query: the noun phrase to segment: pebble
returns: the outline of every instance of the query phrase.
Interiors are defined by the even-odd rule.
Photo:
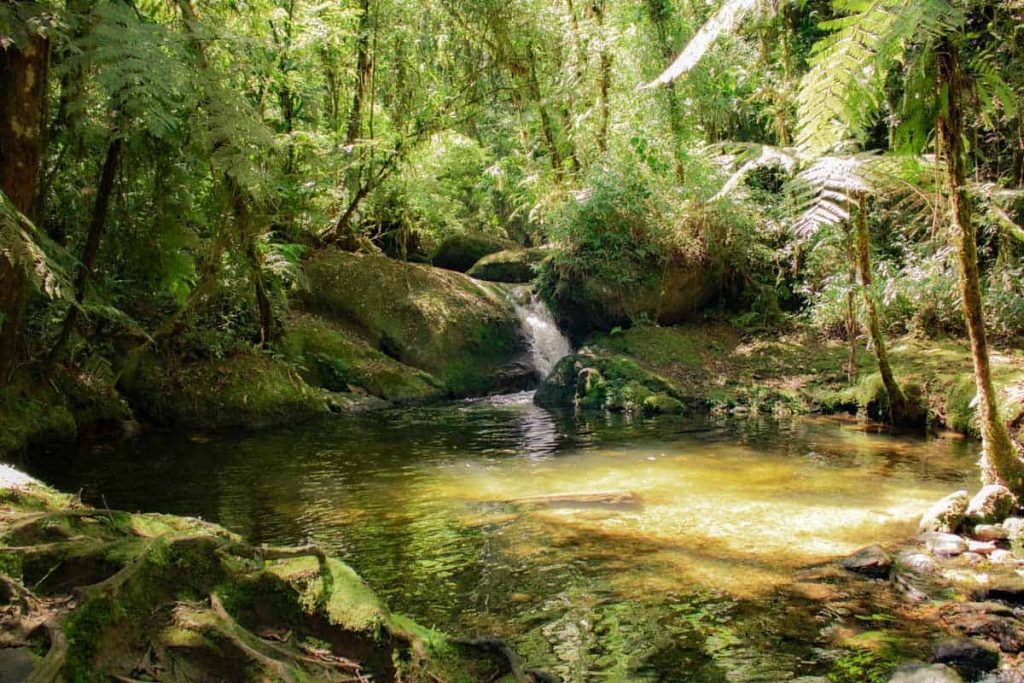
[[[842,566],[846,569],[853,572],[876,578],[887,578],[892,565],[892,560],[880,545],[872,545],[861,549],[843,559]]]
[[[989,557],[990,561],[996,563],[1008,563],[1014,561],[1015,557],[1012,552],[1004,549],[997,549],[991,553]]]
[[[997,549],[995,543],[992,541],[985,541],[967,540],[967,547],[969,552],[973,553],[986,555],[992,553]]]

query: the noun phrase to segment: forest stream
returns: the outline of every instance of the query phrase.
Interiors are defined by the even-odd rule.
[[[823,635],[831,620],[851,613],[871,631],[881,629],[905,659],[927,649],[928,629],[890,614],[883,589],[853,575],[807,584],[817,567],[870,543],[897,544],[913,537],[915,516],[952,489],[975,487],[975,447],[965,440],[874,433],[852,422],[815,417],[786,420],[668,416],[652,419],[554,414],[532,404],[530,392],[333,418],[271,431],[217,435],[155,434],[118,444],[37,453],[24,463],[30,473],[99,507],[201,516],[262,543],[285,544],[312,541],[351,564],[395,610],[449,633],[501,635],[532,663],[570,680],[675,680],[685,670],[689,681],[773,681],[826,673],[851,651],[835,649]]]

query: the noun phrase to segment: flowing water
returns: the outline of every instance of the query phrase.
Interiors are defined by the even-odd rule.
[[[559,360],[571,352],[571,343],[561,332],[549,309],[529,286],[516,286],[509,292],[524,332],[529,342],[533,366],[541,378],[547,377]]]
[[[82,490],[85,500],[114,508],[200,515],[264,543],[290,544],[311,539],[350,562],[393,607],[428,625],[465,635],[495,634],[509,639],[531,662],[573,681],[774,681],[830,671],[837,654],[823,637],[823,604],[793,591],[795,572],[877,541],[899,541],[911,536],[913,515],[954,488],[974,486],[974,445],[964,441],[875,434],[848,423],[825,420],[721,421],[705,417],[642,419],[554,415],[533,405],[529,393],[512,396],[339,417],[274,431],[213,436],[156,434],[118,445],[38,454],[24,463],[30,473],[64,490]],[[924,638],[910,627],[884,621],[907,638]]]

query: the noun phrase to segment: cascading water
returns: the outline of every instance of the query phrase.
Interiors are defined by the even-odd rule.
[[[542,379],[548,376],[558,361],[572,351],[570,342],[560,331],[550,311],[544,303],[527,285],[512,289],[512,300],[530,344],[532,362],[536,371]]]

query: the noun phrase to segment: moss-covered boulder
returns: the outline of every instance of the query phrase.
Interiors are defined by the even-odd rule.
[[[122,377],[122,386],[138,416],[160,425],[203,429],[260,428],[303,421],[328,412],[328,405],[323,393],[308,386],[291,366],[262,353],[236,355],[221,359],[206,359],[185,364],[167,363],[154,353],[143,357]]]
[[[432,264],[437,267],[460,272],[465,272],[471,269],[479,260],[488,255],[500,251],[516,249],[517,245],[513,242],[496,236],[473,232],[467,232],[450,237],[442,242],[432,257]]]
[[[577,353],[563,358],[540,386],[535,395],[535,402],[539,405],[552,408],[592,408],[618,412],[675,413],[684,411],[683,395],[679,388],[667,379],[645,369],[630,359],[620,356],[595,352],[591,349],[584,349]]]
[[[19,377],[9,385],[0,389],[0,453],[16,451],[28,446],[49,442],[70,440],[84,431],[101,431],[115,435],[120,434],[121,422],[130,418],[132,414],[126,402],[113,388],[112,383],[83,371],[59,368],[48,383],[28,377]]]
[[[287,358],[297,366],[302,377],[308,384],[335,392],[349,392],[359,390],[391,402],[404,402],[430,399],[444,395],[444,386],[440,381],[427,373],[399,362],[373,347],[355,331],[331,319],[303,312],[295,312],[288,317],[280,345]]]
[[[370,345],[403,364],[425,371],[440,380],[448,393],[457,396],[485,394],[510,389],[509,382],[519,375],[507,371],[527,349],[517,316],[506,294],[498,288],[484,285],[460,273],[397,261],[381,256],[362,256],[326,249],[314,255],[304,267],[311,286],[301,299],[308,310],[337,321],[359,332]]]
[[[478,261],[468,270],[467,274],[474,278],[487,281],[509,283],[529,283],[538,275],[540,265],[549,254],[548,250],[537,248],[532,249],[515,249],[499,251],[485,256]]]
[[[724,288],[726,280],[724,268],[701,262],[678,258],[661,265],[654,265],[623,280],[597,275],[584,269],[568,266],[557,258],[542,263],[539,291],[552,310],[561,327],[577,340],[594,331],[602,331],[644,320],[667,324],[676,324],[692,318],[715,300]]]
[[[4,662],[17,661],[26,681],[172,680],[187,683],[206,681],[365,681],[425,683],[443,680],[455,683],[525,680],[531,675],[513,652],[499,641],[459,641],[392,612],[351,568],[312,545],[297,547],[255,546],[221,527],[191,518],[93,509],[22,476],[0,474],[0,638],[7,646]]]

